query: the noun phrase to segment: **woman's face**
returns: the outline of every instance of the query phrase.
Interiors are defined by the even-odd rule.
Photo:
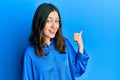
[[[48,16],[45,26],[43,30],[43,32],[45,39],[49,39],[54,38],[56,33],[59,28],[59,23],[60,25],[59,21],[59,17],[57,12],[56,11],[52,11]]]

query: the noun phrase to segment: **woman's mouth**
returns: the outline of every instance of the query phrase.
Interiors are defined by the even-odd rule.
[[[55,34],[55,30],[49,30],[50,35],[51,34]]]

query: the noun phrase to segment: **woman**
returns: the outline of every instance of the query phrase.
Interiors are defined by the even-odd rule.
[[[86,69],[87,63],[88,58],[89,58],[87,54],[85,53],[81,35],[82,35],[82,31],[79,33],[75,33],[74,35],[74,39],[78,44],[78,48],[79,46],[78,52],[76,53],[69,41],[65,38],[63,37],[62,32],[61,19],[60,14],[57,8],[52,4],[46,3],[42,3],[37,9],[34,16],[32,26],[32,32],[30,37],[29,40],[31,44],[30,46],[25,49],[24,54],[23,76],[23,80],[75,80],[76,75],[77,76],[81,76],[84,73]]]

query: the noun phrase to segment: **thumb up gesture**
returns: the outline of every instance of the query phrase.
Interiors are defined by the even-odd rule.
[[[83,52],[83,46],[82,33],[83,31],[78,32],[80,33],[74,33],[74,41],[78,43],[79,50],[82,54]]]

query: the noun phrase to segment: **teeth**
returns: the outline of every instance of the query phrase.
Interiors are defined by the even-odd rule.
[[[50,32],[55,32],[55,30],[50,30]]]
[[[56,31],[54,30],[48,30],[52,33],[54,33]]]

